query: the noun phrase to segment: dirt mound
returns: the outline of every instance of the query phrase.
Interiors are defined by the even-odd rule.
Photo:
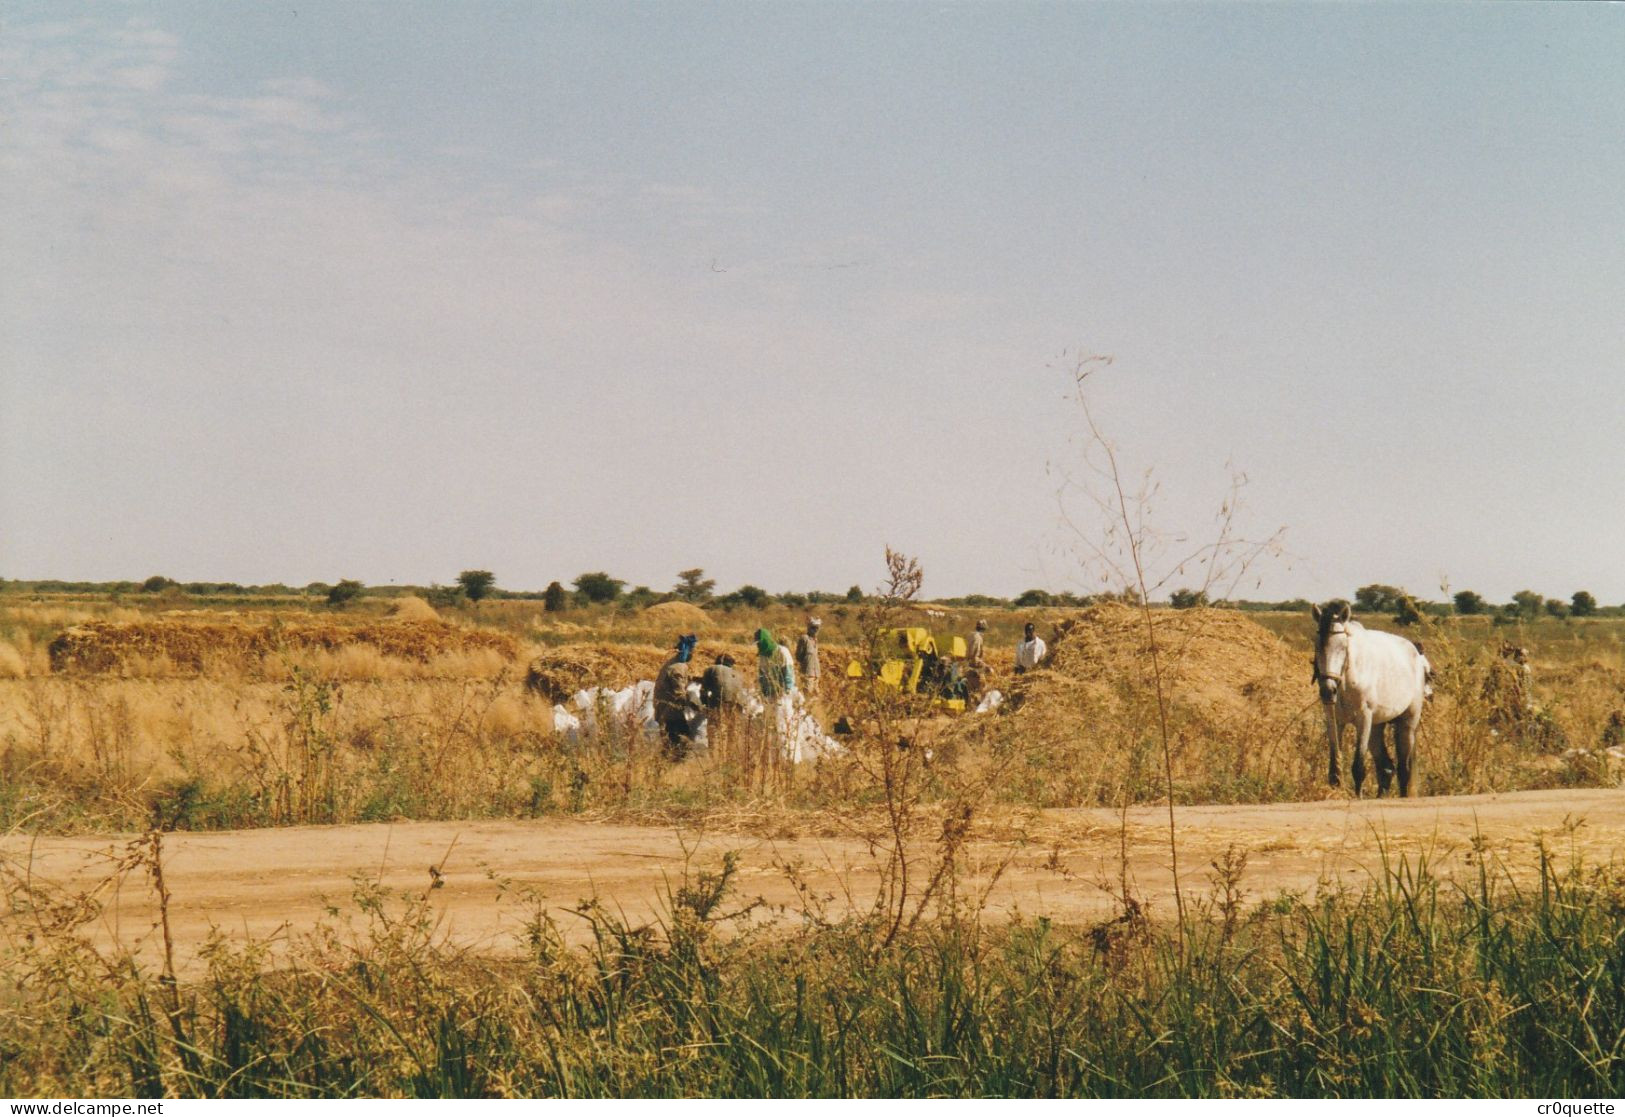
[[[389,610],[389,616],[394,619],[409,621],[437,621],[440,617],[433,607],[425,599],[412,595],[397,598]]]
[[[503,634],[465,629],[435,621],[400,620],[346,625],[332,621],[249,623],[211,623],[168,619],[128,623],[94,622],[74,626],[59,634],[47,648],[53,672],[110,672],[137,666],[144,662],[162,662],[183,671],[201,671],[208,661],[223,659],[247,663],[280,651],[331,650],[357,645],[372,647],[382,655],[424,662],[443,654],[493,650],[509,658],[518,654],[515,640]]]
[[[669,601],[645,608],[640,616],[648,622],[671,626],[675,633],[695,633],[714,626],[710,616],[702,609],[690,603],[681,601]]]

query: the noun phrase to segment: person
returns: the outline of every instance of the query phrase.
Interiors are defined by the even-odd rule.
[[[714,664],[703,673],[700,683],[700,703],[707,713],[706,719],[708,744],[713,756],[725,758],[733,756],[737,748],[737,731],[739,719],[744,709],[746,696],[743,682],[735,668],[735,661],[731,655],[724,653],[717,656]]]
[[[810,618],[808,622],[806,632],[798,638],[795,651],[795,663],[801,677],[803,690],[810,697],[816,697],[819,691],[820,677],[820,665],[818,641],[818,635],[822,622],[820,618]]]
[[[789,651],[786,647],[777,643],[765,628],[759,628],[756,633],[756,641],[759,655],[758,686],[763,699],[769,703],[793,693],[795,686],[795,674]]]
[[[1016,656],[1015,673],[1019,675],[1036,668],[1042,660],[1047,650],[1045,642],[1036,635],[1036,629],[1034,623],[1027,623],[1024,628],[1024,639],[1017,645]]]
[[[964,675],[967,704],[974,705],[981,697],[985,684],[988,668],[985,659],[985,633],[987,629],[986,619],[979,619],[967,643]]]
[[[735,661],[731,655],[725,653],[717,656],[715,663],[703,673],[700,684],[702,705],[708,710],[717,711],[725,708],[738,709],[744,705],[744,686],[735,668]]]
[[[668,756],[675,760],[681,760],[685,758],[694,739],[694,730],[689,718],[693,706],[688,694],[690,679],[690,661],[698,636],[690,634],[679,637],[674,655],[663,664],[657,676],[652,696],[655,718],[666,734]]]

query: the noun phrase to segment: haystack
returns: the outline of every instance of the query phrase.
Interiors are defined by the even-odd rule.
[[[246,664],[280,651],[333,650],[356,645],[372,647],[384,656],[426,662],[444,654],[492,650],[510,659],[518,653],[514,639],[504,634],[463,628],[435,621],[396,620],[377,623],[350,624],[324,620],[235,624],[168,619],[128,623],[92,622],[75,626],[59,634],[47,648],[53,672],[112,672],[146,662],[163,662],[182,671],[202,671],[208,662],[222,659]]]
[[[641,680],[652,680],[672,652],[651,645],[598,643],[561,645],[540,653],[530,663],[525,682],[526,688],[553,703],[563,702],[580,689],[597,686],[619,689]]]
[[[702,609],[688,602],[672,600],[651,606],[643,610],[641,616],[646,621],[671,628],[674,633],[695,633],[714,627],[711,617]]]
[[[389,616],[393,619],[407,621],[439,621],[439,615],[427,601],[414,595],[406,595],[395,600],[389,611]]]
[[[1236,611],[1216,609],[1154,610],[1151,615],[1163,680],[1175,729],[1193,735],[1222,735],[1262,724],[1289,724],[1314,697],[1303,656],[1265,628]],[[1085,705],[1102,715],[1118,712],[1136,695],[1145,697],[1154,691],[1153,665],[1144,612],[1126,606],[1108,603],[1092,606],[1058,626],[1045,669],[1020,679],[1012,690],[1022,699],[1022,714],[1057,713],[1056,707]]]

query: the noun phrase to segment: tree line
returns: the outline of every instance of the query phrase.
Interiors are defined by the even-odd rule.
[[[490,600],[541,600],[548,611],[597,607],[641,608],[668,601],[681,601],[703,607],[760,609],[774,604],[795,608],[864,602],[866,594],[857,584],[842,593],[815,591],[774,593],[750,583],[720,594],[716,582],[699,567],[679,571],[675,583],[664,592],[616,578],[604,571],[583,572],[567,584],[557,579],[541,591],[510,590],[499,587],[494,573],[481,569],[463,570],[450,584],[368,586],[354,578],[296,586],[279,583],[246,585],[230,582],[180,582],[158,574],[141,581],[81,582],[58,580],[0,580],[0,593],[143,595],[284,599],[290,597],[312,598],[340,608],[362,597],[422,596],[438,608]],[[1484,615],[1502,621],[1625,615],[1625,605],[1601,606],[1591,592],[1579,589],[1565,599],[1521,589],[1506,603],[1492,603],[1474,590],[1457,591],[1446,601],[1423,600],[1398,587],[1374,582],[1356,589],[1352,603],[1358,612],[1374,616],[1389,616],[1402,625],[1418,622],[1423,616]],[[933,599],[934,604],[972,608],[1075,608],[1109,600],[1137,606],[1139,599],[1133,592],[1082,595],[1032,588],[1010,598],[981,594]],[[1176,609],[1215,606],[1248,611],[1307,611],[1312,603],[1300,598],[1276,601],[1211,600],[1205,591],[1183,588],[1172,591],[1165,604]]]

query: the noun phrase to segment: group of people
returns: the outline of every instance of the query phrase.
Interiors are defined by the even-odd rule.
[[[733,655],[720,653],[699,677],[696,702],[692,662],[697,635],[689,634],[679,637],[674,655],[663,664],[655,681],[653,696],[655,716],[666,736],[668,754],[679,760],[685,758],[696,740],[698,723],[712,716],[732,717],[746,707],[750,698]],[[817,636],[823,621],[813,617],[796,643],[793,656],[790,649],[777,641],[765,627],[754,633],[758,651],[757,689],[764,703],[781,702],[797,692],[799,674],[800,688],[809,698],[818,696],[822,674]]]
[[[714,716],[725,719],[745,709],[751,699],[732,654],[720,653],[694,683],[692,657],[699,638],[693,633],[678,638],[674,654],[662,665],[653,688],[654,714],[666,737],[668,754],[679,761],[687,756],[696,739],[698,724]],[[765,628],[755,630],[758,655],[756,690],[768,705],[785,702],[798,692],[810,699],[817,699],[821,689],[820,618],[810,618],[792,650]],[[985,657],[986,620],[978,620],[966,646],[965,677],[967,689],[972,697],[981,694],[992,671]],[[1043,661],[1048,649],[1030,622],[1016,648],[1015,673],[1019,675],[1034,669]]]

